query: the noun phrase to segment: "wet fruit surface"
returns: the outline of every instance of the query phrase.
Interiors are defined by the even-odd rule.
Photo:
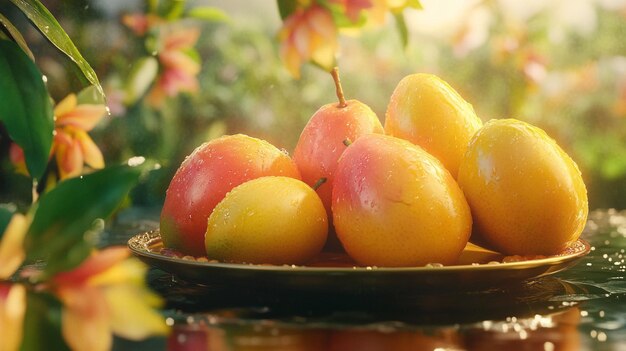
[[[311,186],[315,185],[320,179],[325,178],[326,182],[318,187],[317,191],[325,206],[329,215],[331,214],[330,209],[333,179],[338,160],[346,148],[345,141],[353,142],[363,135],[373,133],[384,133],[383,128],[375,113],[366,105],[356,100],[348,100],[345,107],[338,107],[337,103],[327,104],[320,108],[312,117],[302,132],[294,151],[293,157],[304,181]]]
[[[371,134],[362,137],[349,146],[340,160],[335,177],[332,208],[336,232],[348,254],[361,265],[388,266],[420,266],[429,263],[454,264],[470,236],[472,222],[469,208],[460,189],[450,174],[439,161],[420,148],[405,140],[378,134]]]
[[[548,255],[558,253],[578,238],[585,224],[588,212],[587,193],[580,172],[572,159],[544,132],[538,128],[517,120],[491,120],[475,135],[470,144],[459,171],[458,181],[471,207],[475,227],[472,240],[506,254],[528,255],[533,254]]]
[[[224,197],[227,192],[246,181],[263,176],[273,175],[299,178],[299,172],[290,157],[266,141],[239,134],[221,137],[199,146],[181,165],[174,176],[168,188],[160,222],[164,244],[183,253],[198,256],[204,255],[204,237],[207,225],[207,220],[213,209]]]
[[[408,140],[415,144],[420,146],[439,159],[455,178],[468,141],[477,130],[482,126],[482,122],[476,115],[471,105],[467,102],[450,86],[435,75],[420,73],[410,75],[402,79],[392,94],[386,113],[385,126],[385,132],[390,135]]]
[[[205,241],[207,257],[225,262],[268,264],[301,264],[311,259],[320,252],[326,240],[328,226],[326,213],[322,203],[315,191],[300,180],[286,177],[262,177],[242,184],[233,189],[215,208],[209,219]]]

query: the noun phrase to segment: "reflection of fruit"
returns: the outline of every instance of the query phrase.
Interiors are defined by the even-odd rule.
[[[578,329],[580,324],[580,308],[572,308],[564,312],[556,314],[542,316],[542,319],[549,321],[549,328],[540,323],[538,328],[528,327],[537,324],[537,317],[531,322],[520,320],[516,323],[504,322],[496,322],[490,329],[476,328],[468,330],[464,336],[464,345],[466,350],[479,351],[504,350],[510,351],[543,350],[576,351],[582,349],[581,334]]]
[[[441,329],[427,333],[419,331],[395,330],[388,332],[373,330],[345,329],[332,331],[329,336],[329,345],[325,350],[332,351],[352,351],[375,350],[409,351],[422,350],[462,350],[463,349],[460,339],[455,331],[451,329]]]
[[[348,147],[339,161],[335,177],[332,207],[334,223],[337,234],[348,254],[360,264],[382,266],[417,266],[436,262],[446,264],[454,263],[466,244],[470,234],[472,222],[469,208],[460,189],[452,177],[439,161],[420,148],[407,141],[380,134],[364,135]]]
[[[482,122],[476,115],[471,105],[464,100],[456,91],[445,82],[436,76],[429,74],[422,73],[410,75],[402,79],[392,94],[386,113],[385,132],[390,135],[408,140],[420,146],[439,159],[455,178],[468,141],[481,126]]]
[[[168,188],[161,216],[161,233],[165,247],[176,249],[186,254],[198,256],[204,255],[204,238],[208,217],[217,203],[222,200],[226,193],[236,186],[246,181],[263,176],[272,175],[280,175],[299,178],[299,172],[290,157],[265,141],[239,134],[219,138],[199,146],[181,165],[174,176]]]
[[[322,203],[315,191],[300,180],[287,177],[262,177],[244,183],[234,188],[215,208],[209,218],[205,240],[207,257],[226,262],[240,262],[264,264],[297,264],[306,262],[321,251],[326,239],[328,227],[326,213]]]
[[[303,130],[294,151],[293,158],[302,176],[302,180],[311,186],[315,185],[320,179],[325,178],[326,182],[320,185],[316,190],[323,202],[329,216],[331,216],[330,208],[332,189],[332,184],[338,159],[346,148],[345,141],[354,141],[362,135],[372,133],[383,133],[383,128],[376,114],[365,104],[356,100],[344,101],[336,71],[333,71],[338,91],[339,103],[331,103],[323,106],[315,112]]]
[[[476,231],[471,239],[506,254],[530,255],[534,254],[547,255],[559,253],[570,243],[578,238],[586,222],[588,207],[586,189],[576,164],[559,146],[540,129],[520,121],[510,119],[489,121],[471,140],[459,171],[458,181],[471,207]]]

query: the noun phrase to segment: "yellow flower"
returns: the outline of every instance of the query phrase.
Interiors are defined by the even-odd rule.
[[[154,86],[148,96],[148,102],[154,106],[160,106],[165,97],[172,97],[182,92],[194,93],[198,91],[199,87],[197,77],[201,68],[200,63],[193,59],[188,53],[196,44],[200,35],[200,28],[192,27],[183,28],[181,27],[161,26],[159,37],[160,42],[158,54],[158,58],[161,66],[161,72]]]
[[[106,108],[104,105],[88,104],[77,104],[77,98],[75,94],[71,94],[57,104],[54,110],[55,120],[55,134],[53,146],[53,151],[56,155],[56,159],[61,179],[77,176],[83,173],[83,165],[86,164],[92,168],[96,169],[100,169],[104,167],[104,162],[102,154],[87,132],[93,129],[98,122],[106,115]]]
[[[318,64],[329,71],[335,65],[335,57],[338,45],[337,38],[337,29],[328,10],[318,5],[314,5],[304,9],[298,9],[286,19],[278,35],[281,42],[280,53],[282,59],[287,68],[293,76],[298,78],[300,75],[300,66],[307,61],[311,60]]]
[[[0,282],[0,350],[5,351],[9,351],[18,350],[22,339],[23,331],[23,324],[26,307],[26,290],[24,286],[19,284],[4,283]],[[0,281],[6,280],[12,276],[22,263],[25,257],[25,253],[23,249],[23,241],[30,223],[30,218],[20,214],[14,214],[0,241]]]
[[[25,253],[23,247],[23,242],[30,223],[30,219],[22,214],[14,214],[1,239],[0,244],[0,281],[8,279],[12,276],[22,263],[25,257]]]
[[[78,104],[76,94],[70,94],[56,105],[54,109],[55,123],[54,137],[50,156],[55,155],[60,179],[73,177],[82,174],[85,164],[94,169],[100,169],[104,167],[104,161],[101,151],[88,134],[95,126],[106,114],[106,106],[98,104]],[[11,144],[10,157],[18,172],[27,173],[22,149],[16,144]]]
[[[14,351],[19,350],[23,335],[23,325],[26,306],[26,290],[24,286],[19,284],[12,284],[0,283],[0,350],[5,351]]]
[[[109,350],[112,343],[112,334],[132,340],[139,340],[151,335],[165,335],[169,330],[162,316],[153,308],[161,305],[161,299],[146,288],[144,278],[146,267],[136,259],[130,258],[128,249],[124,247],[112,247],[94,253],[78,267],[71,271],[58,274],[53,280],[54,289],[64,306],[62,313],[62,332],[65,340],[73,350]]]

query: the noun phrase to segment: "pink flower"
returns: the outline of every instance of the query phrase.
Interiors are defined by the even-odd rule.
[[[152,14],[127,14],[122,17],[122,23],[132,30],[136,35],[141,36],[145,35],[152,27],[159,24],[165,21],[161,18]]]
[[[158,57],[161,67],[161,72],[158,78],[148,97],[148,102],[154,106],[159,106],[165,97],[172,97],[182,92],[194,93],[198,91],[199,85],[197,78],[201,68],[200,63],[198,62],[188,54],[189,50],[193,49],[200,35],[199,28],[162,27],[160,34],[160,49],[158,52]]]
[[[312,60],[326,69],[330,70],[334,65],[336,52],[338,47],[337,38],[337,29],[328,10],[318,5],[314,5],[304,9],[298,9],[286,19],[278,35],[281,42],[280,53],[281,57],[287,68],[293,76],[300,77],[300,66],[305,62]]]

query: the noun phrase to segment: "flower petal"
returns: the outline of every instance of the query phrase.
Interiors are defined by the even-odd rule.
[[[122,17],[122,23],[133,31],[137,35],[141,36],[145,34],[149,28],[149,24],[148,17],[143,14],[127,14]]]
[[[82,104],[75,107],[73,110],[69,111],[62,115],[57,115],[56,125],[57,127],[72,126],[87,131],[93,129],[98,122],[106,115],[106,106],[98,104]]]
[[[23,241],[31,221],[25,216],[21,214],[14,214],[5,231],[0,242],[0,280],[8,279],[19,267],[22,263],[25,257],[25,253],[23,247]]]
[[[301,21],[302,15],[302,10],[298,10],[287,18],[284,21],[283,25],[279,31],[277,36],[279,41],[283,42],[287,41],[293,32],[294,28],[296,27],[298,22]]]
[[[89,285],[96,285],[100,286],[114,284],[124,284],[126,283],[141,286],[145,284],[145,274],[147,270],[147,266],[137,259],[133,258],[128,258],[110,267],[106,270],[96,275],[91,276],[88,282]]]
[[[9,150],[9,157],[11,162],[14,166],[16,168],[16,172],[22,174],[27,175],[29,174],[26,166],[23,149],[19,145],[15,143],[11,143]]]
[[[83,155],[84,161],[86,164],[95,169],[101,169],[105,167],[103,155],[98,147],[87,133],[81,130],[76,132],[75,135],[76,139],[79,141]]]
[[[164,72],[158,83],[163,89],[167,96],[173,97],[180,92],[190,92],[192,93],[198,91],[198,83],[195,76],[191,76],[186,73],[185,72],[173,69],[171,69]]]
[[[63,286],[68,286],[84,284],[86,281],[92,277],[108,270],[112,267],[124,261],[130,254],[129,250],[123,246],[118,246],[114,247],[110,247],[100,251],[95,252],[89,257],[78,267],[68,272],[63,272],[56,275],[54,279],[55,284]]]
[[[281,57],[286,67],[291,74],[296,78],[300,78],[300,67],[302,63],[302,58],[299,54],[295,47],[292,46],[287,43],[283,43],[280,51]]]
[[[336,40],[337,30],[333,21],[332,16],[329,11],[319,6],[315,6],[310,9],[306,18],[307,24],[311,29],[313,31],[325,38],[328,39]]]
[[[77,103],[77,96],[74,94],[70,94],[67,96],[62,100],[58,103],[56,105],[54,109],[54,115],[58,118],[73,110],[76,107]]]
[[[70,178],[81,174],[82,172],[84,160],[80,144],[77,140],[72,140],[69,144],[64,142],[57,144],[56,158],[60,176],[61,179]],[[64,133],[57,133],[57,137],[60,134],[66,134]]]
[[[110,350],[112,343],[112,338],[110,326],[110,320],[111,316],[105,296],[99,289],[90,287],[85,287],[81,288],[72,288],[60,290],[59,295],[65,306],[62,312],[62,333],[65,340],[72,350],[77,351],[103,351]]]
[[[292,37],[293,45],[303,59],[308,59],[311,55],[310,37],[312,32],[306,24],[306,22],[303,22],[294,29]]]
[[[159,54],[159,59],[162,64],[167,69],[175,69],[183,71],[191,75],[195,75],[199,73],[201,68],[200,64],[194,60],[188,55],[181,51],[167,51]]]
[[[165,335],[170,331],[164,319],[157,311],[153,309],[154,302],[161,300],[154,294],[149,292],[148,290],[128,285],[116,285],[103,290],[112,313],[111,326],[116,335],[132,340],[140,340],[153,335]]]
[[[163,33],[162,39],[163,45],[163,50],[167,51],[174,50],[178,50],[190,48],[194,46],[198,40],[200,33],[200,29],[195,27],[188,28],[178,28],[166,30]]]
[[[5,351],[15,351],[19,350],[23,335],[23,331],[24,317],[26,309],[26,290],[24,286],[19,284],[8,285],[6,284],[0,284],[0,350]]]

